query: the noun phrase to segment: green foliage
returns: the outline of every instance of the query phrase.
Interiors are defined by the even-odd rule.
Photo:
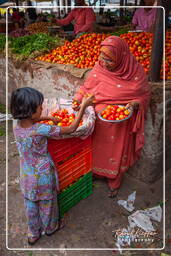
[[[6,106],[5,105],[0,103],[0,113],[6,113]]]
[[[5,136],[6,135],[6,131],[5,127],[0,127],[0,136]]]
[[[119,29],[118,31],[111,33],[111,35],[120,36],[121,34],[128,33],[128,30],[130,29],[126,28],[121,28],[123,29]]]
[[[32,251],[28,251],[27,254],[28,256],[32,256],[33,254],[33,252]]]
[[[47,52],[51,49],[58,46],[60,42],[60,38],[56,37],[49,36],[48,34],[42,33],[37,33],[39,34],[28,35],[11,39],[9,45],[10,50],[11,48],[12,53],[17,55],[21,57],[21,59],[27,59],[28,57],[33,58],[31,57],[35,57],[35,53]]]
[[[6,36],[4,35],[0,35],[0,52],[2,52],[5,48],[6,40]]]

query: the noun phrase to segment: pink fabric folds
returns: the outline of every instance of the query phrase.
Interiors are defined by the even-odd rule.
[[[138,8],[140,9],[137,9],[133,17],[132,22],[132,23],[136,25],[136,30],[141,30],[147,32],[149,32],[151,28],[152,25],[154,24],[156,16],[157,8],[153,8],[149,11],[147,11],[143,8]]]
[[[90,73],[83,86],[81,86],[74,99],[81,100],[85,93],[90,93],[95,95],[96,100],[95,109],[96,113],[103,109],[107,104],[126,104],[133,101],[137,101],[140,105],[138,111],[134,111],[132,117],[126,121],[121,122],[116,124],[112,123],[107,123],[98,119],[97,118],[93,140],[93,145],[94,149],[93,156],[93,164],[94,172],[98,174],[109,178],[113,178],[121,172],[125,172],[140,156],[140,151],[144,145],[144,122],[150,95],[150,89],[147,78],[142,66],[136,60],[130,52],[127,43],[120,38],[112,35],[104,40],[101,45],[106,46],[113,47],[114,54],[116,54],[117,66],[114,72],[107,71],[97,63]]]

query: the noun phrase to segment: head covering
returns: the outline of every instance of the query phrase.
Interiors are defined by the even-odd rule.
[[[118,77],[120,77],[125,80],[130,80],[133,75],[134,77],[134,73],[137,72],[138,68],[139,68],[139,64],[136,60],[135,58],[130,51],[129,48],[128,44],[122,39],[119,37],[115,36],[111,36],[107,38],[101,43],[101,48],[100,50],[112,59],[115,60],[117,65],[115,70],[112,73]]]

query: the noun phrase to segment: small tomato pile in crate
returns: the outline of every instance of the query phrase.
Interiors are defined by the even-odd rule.
[[[52,113],[52,116],[57,118],[61,121],[58,124],[58,126],[68,126],[72,124],[75,119],[75,113],[71,113],[70,115],[67,109],[62,109],[60,110],[55,111],[57,112]],[[83,123],[83,120],[81,120],[79,125],[80,127]]]
[[[60,120],[59,121],[57,125],[60,126],[70,126],[73,122],[75,119],[75,113],[71,113],[70,115],[67,109],[61,109],[51,114],[51,116],[56,118]],[[52,120],[42,120],[44,121],[40,121],[39,123],[43,123],[51,125],[55,125],[54,121]],[[81,120],[79,124],[79,126],[83,125],[83,120]]]
[[[120,122],[126,120],[130,118],[132,114],[132,110],[130,109],[126,109],[125,106],[121,105],[108,105],[107,107],[100,112],[98,113],[98,117],[102,120],[108,122]]]
[[[59,207],[60,213],[60,217],[73,206],[78,203],[81,199],[85,198],[92,193],[92,149],[91,134],[94,128],[95,120],[96,116],[93,107],[89,105],[85,110],[83,117],[83,121],[81,122],[79,127],[73,133],[69,134],[62,134],[58,137],[48,138],[48,150],[56,167],[58,175],[60,194],[58,194]],[[49,119],[52,118],[52,120],[47,120],[42,122],[51,125],[57,124],[60,126],[67,126],[71,125],[75,118],[76,112],[72,109],[72,100],[59,99],[53,98],[55,99],[45,99],[43,107],[43,111],[42,116],[48,116]],[[53,118],[57,119],[54,124],[53,122]]]

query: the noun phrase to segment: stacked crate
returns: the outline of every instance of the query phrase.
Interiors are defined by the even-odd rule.
[[[91,137],[86,138],[88,139],[83,140],[79,138],[70,138],[58,140],[54,140],[48,139],[48,149],[54,162],[58,172],[59,183],[60,189],[62,192],[58,195],[58,199],[60,214],[61,217],[72,207],[76,204],[82,199],[88,197],[92,192],[92,175],[91,171],[92,167],[92,152]]]

